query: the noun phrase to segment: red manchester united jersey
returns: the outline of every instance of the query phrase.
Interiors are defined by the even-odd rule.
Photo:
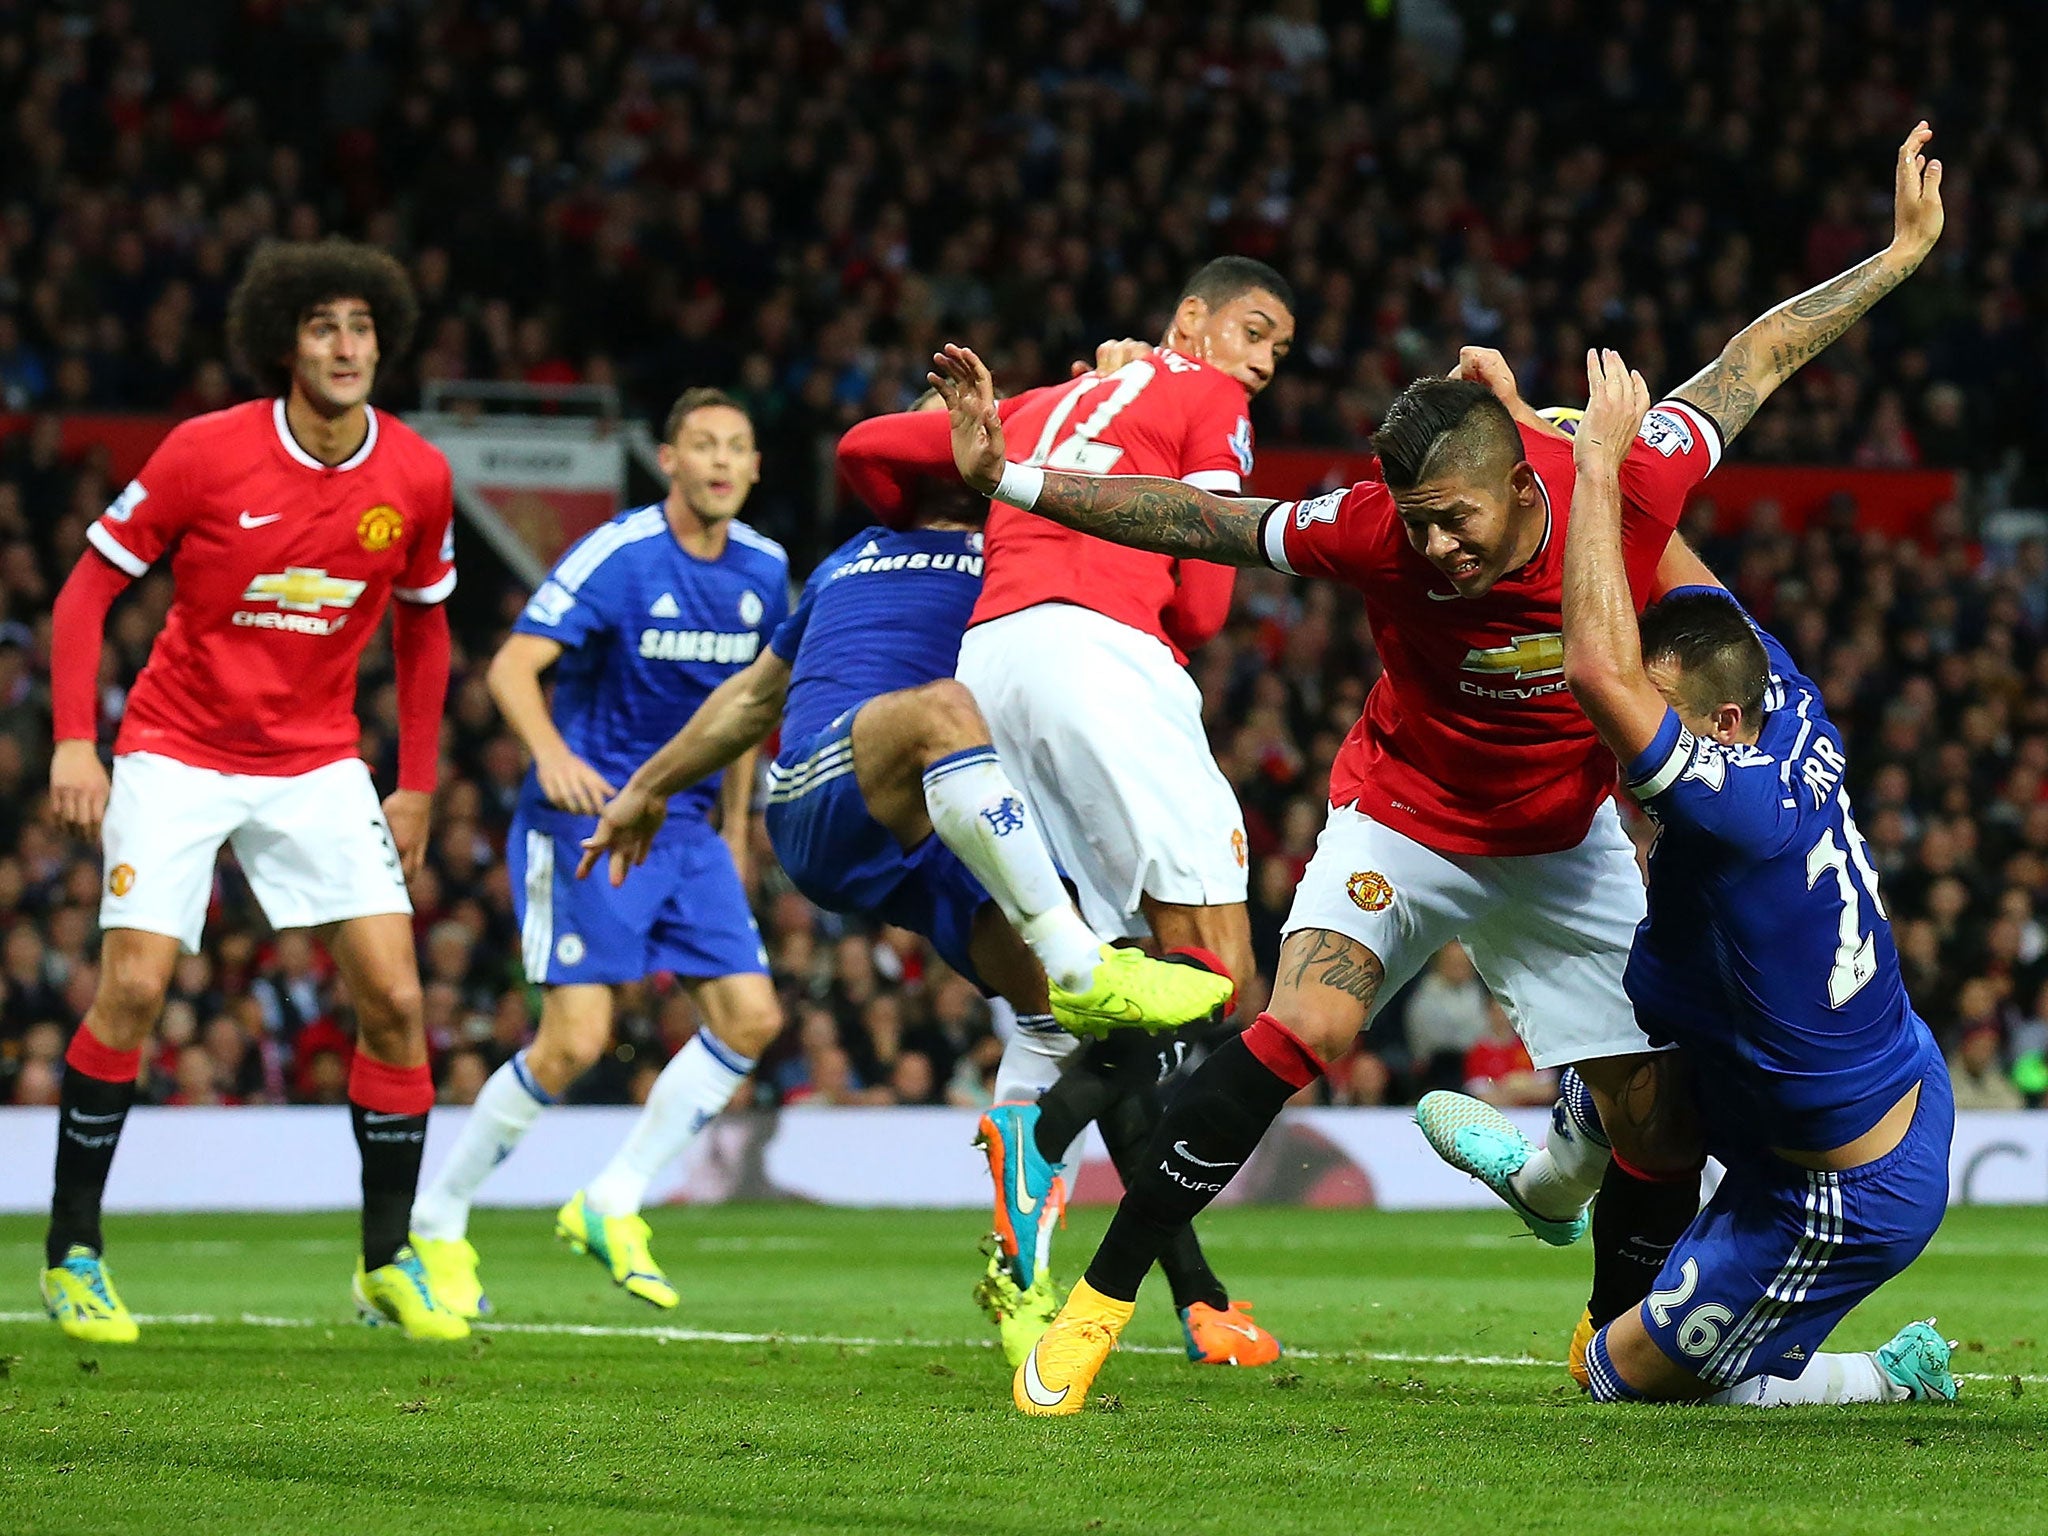
[[[1261,534],[1267,560],[1283,572],[1342,581],[1362,591],[1384,670],[1333,766],[1330,796],[1446,855],[1534,855],[1576,846],[1615,779],[1615,763],[1567,690],[1563,675],[1561,600],[1564,543],[1575,479],[1570,442],[1524,429],[1524,450],[1548,509],[1545,538],[1533,558],[1478,599],[1461,599],[1441,572],[1410,546],[1386,485],[1375,481],[1269,510]],[[1713,470],[1721,451],[1716,427],[1700,411],[1669,400],[1649,412],[1621,471],[1625,563],[1638,608],[1646,602],[1655,570],[1691,487]]]
[[[138,578],[168,552],[174,584],[173,602],[151,656],[127,702],[115,752],[152,752],[221,772],[270,775],[299,774],[355,754],[360,733],[354,710],[358,660],[391,599],[436,604],[454,589],[451,473],[445,457],[401,422],[371,410],[364,444],[349,460],[329,468],[307,454],[288,433],[283,400],[264,400],[201,416],[178,425],[87,534],[92,546],[122,571]]]
[[[1234,495],[1252,468],[1252,438],[1245,388],[1226,373],[1170,350],[1159,349],[1108,376],[1086,375],[1065,386],[1033,391],[1004,422],[1010,455],[1031,465],[1086,474],[1160,476],[1187,481],[1208,490]],[[1161,639],[1184,661],[1166,620],[1182,579],[1181,566],[1203,566],[1204,579],[1227,586],[1233,575],[1223,568],[1115,545],[996,502],[986,524],[986,577],[971,625],[1047,602],[1082,606]]]

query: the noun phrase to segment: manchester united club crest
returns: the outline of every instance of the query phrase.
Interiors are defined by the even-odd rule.
[[[115,898],[125,897],[134,886],[135,872],[130,864],[122,863],[113,867],[108,874],[108,889]]]
[[[1376,913],[1385,910],[1393,900],[1392,887],[1386,878],[1377,871],[1362,871],[1351,874],[1346,887],[1350,900],[1363,911]]]
[[[1240,828],[1231,830],[1230,841],[1237,868],[1243,869],[1247,867],[1247,841],[1245,832]]]
[[[404,520],[402,514],[392,506],[381,504],[366,510],[360,518],[357,531],[360,545],[367,553],[381,553],[390,548],[403,536]]]

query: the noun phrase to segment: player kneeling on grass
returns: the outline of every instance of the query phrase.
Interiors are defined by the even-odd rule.
[[[679,1296],[653,1257],[640,1207],[649,1183],[732,1098],[782,1024],[742,873],[751,783],[750,760],[724,783],[722,836],[708,818],[722,787],[712,779],[678,796],[647,878],[626,892],[573,880],[581,843],[613,788],[719,685],[745,670],[788,610],[787,559],[781,547],[736,518],[758,478],[759,460],[749,416],[717,390],[692,389],[673,404],[659,453],[671,485],[665,501],[622,513],[575,544],[536,591],[488,670],[493,699],[534,756],[513,817],[507,849],[527,979],[547,989],[537,1039],[489,1079],[456,1143],[413,1207],[414,1242],[442,1294],[473,1317],[488,1309],[465,1228],[474,1193],[550,1105],[595,1061],[611,1039],[613,988],[664,970],[684,979],[703,1025],[662,1070],[638,1119],[609,1163],[557,1213],[556,1233],[605,1267],[617,1286],[659,1308],[675,1307]],[[552,710],[539,678],[555,667]]]
[[[1644,383],[1612,352],[1589,354],[1590,405],[1573,444],[1578,473],[1566,543],[1563,603],[1565,675],[1573,694],[1624,767],[1629,788],[1662,828],[1650,860],[1648,907],[1624,978],[1629,995],[1651,1034],[1677,1043],[1692,1060],[1709,1145],[1729,1172],[1672,1252],[1647,1300],[1593,1335],[1587,1362],[1594,1399],[1762,1404],[1954,1399],[1948,1345],[1929,1323],[1912,1323],[1875,1352],[1831,1355],[1818,1350],[1838,1320],[1921,1253],[1945,1213],[1954,1107],[1942,1055],[1907,997],[1876,876],[1844,788],[1845,756],[1818,689],[1705,571],[1635,619],[1621,556],[1619,465],[1650,403]]]
[[[98,521],[54,609],[52,807],[60,827],[105,846],[100,986],[66,1054],[43,1299],[69,1336],[122,1343],[138,1334],[101,1261],[101,1199],[149,1036],[181,949],[197,951],[221,844],[231,843],[263,912],[276,928],[319,928],[346,981],[358,1031],[347,1092],[362,1165],[362,1257],[353,1292],[367,1318],[395,1321],[413,1338],[464,1337],[468,1324],[439,1302],[405,1238],[433,1096],[406,879],[424,859],[451,645],[442,603],[454,586],[450,468],[430,445],[368,404],[381,353],[402,351],[418,309],[404,270],[385,253],[340,240],[264,247],[229,301],[229,337],[250,372],[272,385],[271,396],[180,423]],[[174,587],[169,616],[123,714],[111,783],[95,752],[95,691],[106,613],[122,589],[168,557]],[[357,668],[390,602],[400,723],[398,790],[380,803],[358,751]]]

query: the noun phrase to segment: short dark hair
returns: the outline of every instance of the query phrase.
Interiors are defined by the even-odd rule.
[[[1295,296],[1290,284],[1271,266],[1250,257],[1227,255],[1211,259],[1188,278],[1176,303],[1191,297],[1200,298],[1212,309],[1224,306],[1247,292],[1261,289],[1270,292],[1291,311],[1295,308]]]
[[[723,407],[738,411],[752,425],[751,414],[740,400],[716,387],[700,386],[685,390],[670,407],[663,424],[662,441],[671,444],[686,418],[697,410],[715,407]]]
[[[1730,702],[1740,706],[1746,719],[1759,721],[1770,672],[1768,656],[1747,616],[1734,602],[1710,592],[1686,592],[1664,598],[1644,610],[1639,624],[1644,663],[1668,661],[1677,665],[1688,702],[1702,712]]]
[[[333,237],[309,242],[268,241],[258,247],[228,302],[227,337],[235,360],[268,391],[282,395],[289,390],[300,325],[312,310],[332,300],[355,297],[368,305],[375,325],[380,354],[387,359],[402,355],[411,344],[420,311],[413,287],[402,265],[387,252],[359,242]]]
[[[1404,491],[1453,467],[1474,470],[1492,467],[1504,457],[1508,467],[1519,461],[1523,445],[1511,414],[1487,386],[1474,381],[1435,377],[1417,380],[1405,388],[1389,406],[1384,422],[1372,438],[1372,446],[1381,463],[1384,480],[1391,490]]]

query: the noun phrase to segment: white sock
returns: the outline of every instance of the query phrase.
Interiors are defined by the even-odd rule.
[[[693,1143],[702,1129],[724,1109],[755,1065],[702,1028],[664,1067],[631,1131],[605,1168],[584,1189],[587,1206],[603,1216],[637,1215],[652,1177]]]
[[[417,1193],[411,1217],[412,1232],[427,1240],[451,1241],[463,1239],[473,1197],[492,1170],[514,1150],[545,1106],[554,1102],[529,1075],[522,1050],[494,1072],[479,1093],[449,1156],[439,1167],[431,1183]]]
[[[1789,1379],[1769,1376],[1751,1377],[1704,1400],[1709,1403],[1766,1407],[1805,1404],[1882,1403],[1906,1400],[1910,1395],[1908,1389],[1893,1382],[1880,1366],[1875,1352],[1849,1354],[1817,1353],[1798,1377]]]
[[[1026,803],[1005,772],[992,746],[982,746],[955,753],[933,764],[923,775],[925,800],[937,835],[985,886],[1056,984],[1069,991],[1085,991],[1099,962],[1101,943],[1074,909]]]
[[[994,1089],[995,1103],[1033,1102],[1059,1078],[1064,1061],[1080,1043],[1076,1037],[1059,1028],[1048,1015],[1019,1016],[1017,1028],[1005,1043]]]
[[[1510,1180],[1511,1187],[1529,1208],[1548,1220],[1569,1221],[1596,1195],[1612,1155],[1609,1146],[1584,1135],[1560,1102],[1552,1116],[1543,1148],[1536,1152]]]

